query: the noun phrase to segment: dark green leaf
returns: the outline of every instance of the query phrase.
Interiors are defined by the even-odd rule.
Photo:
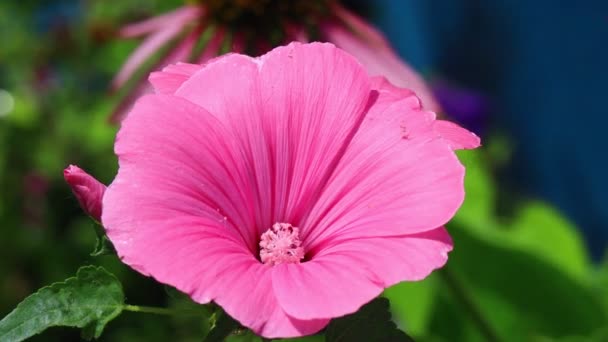
[[[114,247],[112,243],[108,238],[103,227],[99,222],[95,222],[95,230],[97,238],[94,250],[90,255],[95,257],[105,255],[116,254]]]
[[[260,337],[256,335],[251,331],[246,329],[244,329],[240,331],[237,331],[226,337],[227,338],[223,341],[226,342],[264,342],[268,341],[277,342],[277,340],[271,340],[263,339]],[[297,342],[295,339],[293,342]],[[289,340],[290,342],[293,340]]]
[[[391,314],[389,310],[389,301],[385,298],[377,298],[364,306],[356,313],[332,320],[327,329],[326,334],[326,342],[359,342],[375,341],[382,342],[410,342],[414,340],[402,331],[398,330],[395,324],[391,319]]]
[[[21,341],[54,326],[64,326],[84,328],[83,337],[88,338],[99,337],[107,323],[121,313],[124,305],[124,294],[120,283],[114,276],[101,267],[86,266],[79,269],[76,276],[43,288],[28,297],[22,302],[0,322],[0,341]]]
[[[104,236],[98,237],[97,238],[96,243],[94,251],[89,255],[93,256],[98,256],[114,254],[115,250],[112,244],[105,234]]]
[[[273,339],[270,341],[275,342],[325,342],[325,336],[321,334],[315,334],[317,335],[313,335],[295,338],[278,339]]]
[[[225,340],[226,338],[240,327],[240,324],[226,313],[220,310],[215,317],[215,321],[212,325],[212,327],[208,335],[205,337],[204,342],[220,342]]]

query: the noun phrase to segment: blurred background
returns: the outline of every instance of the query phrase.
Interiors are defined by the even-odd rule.
[[[484,146],[480,149],[458,153],[467,167],[466,202],[448,228],[456,243],[445,271],[437,272],[422,282],[402,283],[386,291],[396,323],[418,341],[486,341],[492,336],[501,341],[608,341],[608,209],[608,159],[605,149],[606,105],[608,70],[608,1],[567,2],[510,0],[498,1],[464,0],[360,0],[343,2],[382,30],[401,56],[424,75],[448,117],[481,135]],[[118,168],[112,149],[117,126],[108,121],[122,95],[109,91],[109,83],[129,54],[138,46],[138,40],[117,39],[115,31],[126,23],[169,11],[184,4],[177,0],[1,0],[0,5],[0,269],[0,317],[7,315],[22,299],[40,287],[72,276],[81,264],[105,265],[123,282],[128,303],[159,306],[192,305],[186,298],[126,268],[113,256],[91,257],[96,238],[95,225],[84,215],[63,179],[62,170],[69,164],[77,164],[108,185]],[[144,316],[126,312],[108,325],[101,341],[197,341],[207,327],[195,319]],[[48,341],[80,340],[78,330],[54,328],[31,340]]]

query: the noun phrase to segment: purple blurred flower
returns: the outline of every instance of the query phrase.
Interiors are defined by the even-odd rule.
[[[433,93],[443,111],[447,116],[461,124],[466,128],[479,135],[483,135],[485,128],[491,105],[489,99],[480,92],[475,90],[459,86],[449,82],[443,81],[438,81],[433,83],[432,87]]]

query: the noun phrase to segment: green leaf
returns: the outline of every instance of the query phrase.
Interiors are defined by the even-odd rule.
[[[273,339],[272,342],[325,342],[325,336],[321,334],[316,334],[318,335],[313,335],[295,338],[282,339],[278,339],[278,340]]]
[[[402,282],[391,287],[385,290],[384,297],[388,298],[390,302],[394,320],[412,336],[422,336],[428,333],[428,327],[432,317],[434,306],[436,301],[438,286],[438,280],[436,274],[432,274],[422,281],[410,282]]]
[[[582,335],[574,336],[570,336],[562,338],[553,338],[542,336],[533,338],[530,342],[604,342],[608,341],[608,327],[604,327],[584,336]]]
[[[453,223],[466,229],[478,238],[509,249],[513,249],[532,254],[569,274],[576,280],[582,283],[587,283],[592,266],[587,253],[582,237],[575,227],[548,205],[537,201],[529,201],[515,212],[513,217],[503,223],[495,222],[484,226],[476,225],[472,222],[463,220],[457,217]],[[559,249],[559,253],[554,252]]]
[[[395,324],[391,319],[391,314],[389,310],[389,301],[385,298],[380,297],[363,306],[359,311],[353,314],[332,320],[327,329],[326,334],[326,342],[365,342],[369,341],[388,342],[404,342],[413,341],[413,339],[398,329]]]
[[[535,254],[480,237],[468,229],[457,225],[453,225],[448,228],[454,240],[454,251],[450,253],[450,259],[447,267],[454,272],[485,318],[492,325],[499,335],[509,341],[529,340],[530,336],[540,335],[555,338],[584,334],[602,327],[608,319],[599,299],[590,286],[578,281],[567,272]],[[484,341],[480,336],[475,336],[471,331],[471,317],[462,311],[462,305],[445,296],[436,303],[436,310],[429,330],[451,341]],[[450,291],[438,291],[449,296]],[[451,302],[455,305],[453,309],[449,307]]]
[[[115,254],[115,250],[112,243],[111,242],[105,234],[97,237],[95,247],[93,251],[90,255],[95,257],[105,255],[110,255]]]
[[[477,237],[495,244],[533,254],[547,262],[567,272],[570,276],[583,283],[588,282],[588,275],[592,268],[582,237],[576,227],[550,206],[538,201],[528,201],[521,204],[511,217],[503,217],[496,214],[496,183],[493,179],[488,163],[478,151],[458,151],[459,160],[466,166],[465,188],[466,198],[452,222],[467,229]],[[561,252],[555,254],[556,249]]]
[[[516,218],[510,225],[504,235],[503,241],[507,241],[520,248],[537,256],[559,268],[574,278],[583,282],[587,281],[592,267],[582,237],[574,225],[560,215],[556,210],[541,202],[528,202],[517,214]]]
[[[98,338],[108,322],[120,314],[124,306],[124,295],[121,284],[114,276],[101,267],[87,266],[79,268],[76,276],[43,288],[28,297],[22,302],[0,322],[0,341],[21,341],[54,326],[65,326],[83,328],[83,337],[89,339],[93,337]]]
[[[604,260],[595,271],[593,276],[592,281],[593,290],[601,300],[605,312],[608,313],[608,254]]]
[[[457,153],[459,159],[466,169],[465,188],[466,198],[455,217],[455,219],[475,228],[483,229],[495,223],[494,212],[496,208],[496,186],[486,162],[478,151],[470,150],[462,150]]]
[[[204,342],[219,342],[223,341],[240,327],[240,324],[226,313],[220,310],[216,314],[213,318],[215,318],[215,321],[212,325],[212,327],[208,335],[205,337]]]
[[[225,338],[224,342],[259,342],[268,341],[256,335],[251,331],[246,329],[242,329],[233,333]],[[273,342],[277,342],[277,340],[272,340]],[[290,342],[293,340],[289,340]]]
[[[112,243],[108,238],[103,227],[99,222],[95,221],[94,227],[96,235],[96,241],[95,246],[93,251],[90,255],[95,257],[105,255],[111,255],[116,253],[114,247]]]

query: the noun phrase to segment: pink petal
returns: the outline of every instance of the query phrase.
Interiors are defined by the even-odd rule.
[[[388,44],[375,29],[368,25],[362,26],[365,23],[361,20],[353,27],[356,32],[352,32],[338,23],[329,23],[321,27],[322,32],[327,40],[335,44],[339,47],[354,55],[358,60],[366,68],[370,75],[380,75],[384,76],[391,82],[399,87],[406,88],[413,90],[421,100],[425,109],[438,112],[440,107],[429,88],[421,77],[409,66],[400,59]],[[365,40],[368,35],[374,38],[371,40]],[[361,36],[356,35],[362,31]],[[349,24],[354,24],[352,20]]]
[[[384,288],[405,280],[412,281],[423,279],[433,270],[444,265],[447,260],[447,254],[452,248],[451,239],[443,227],[416,235],[365,239],[356,239],[336,242],[313,257],[311,261],[300,264],[285,264],[274,267],[273,274],[273,286],[280,305],[288,315],[302,319],[325,317],[337,317],[355,312],[364,304],[380,294]]]
[[[184,6],[165,14],[157,16],[138,22],[126,25],[120,29],[119,33],[120,37],[129,38],[139,37],[150,33],[159,30],[164,27],[178,25],[182,22],[188,22],[193,19],[203,15],[204,12],[202,8],[197,6]]]
[[[287,316],[278,304],[272,288],[270,270],[268,266],[260,264],[240,243],[237,237],[217,227],[217,221],[181,214],[166,215],[164,207],[159,206],[155,209],[161,212],[158,216],[140,215],[144,222],[136,227],[141,229],[143,224],[153,225],[141,232],[132,231],[126,234],[140,242],[132,243],[127,252],[122,247],[118,254],[123,261],[145,275],[151,275],[159,282],[168,284],[189,295],[197,302],[204,304],[213,301],[219,304],[227,313],[258,334],[269,338],[280,337],[292,337],[315,333],[327,325],[328,321],[319,319],[303,321]],[[116,231],[109,237],[116,242]],[[123,241],[119,236],[118,241]]]
[[[176,37],[184,28],[187,22],[181,23],[169,26],[161,30],[155,32],[146,38],[142,43],[128,58],[112,81],[112,86],[114,89],[119,88],[124,85],[145,62],[149,58],[172,39]]]
[[[64,171],[64,179],[70,186],[82,209],[89,215],[97,221],[101,221],[102,205],[102,199],[106,189],[106,186],[95,179],[77,166],[73,165],[69,165]]]
[[[454,123],[447,121],[441,120],[437,120],[434,124],[435,131],[439,133],[439,135],[447,141],[453,149],[473,149],[479,147],[481,144],[480,139],[477,135],[461,127]]]
[[[294,43],[274,50],[257,60],[240,55],[230,55],[216,59],[183,84],[176,94],[202,106],[215,115],[235,134],[244,150],[243,159],[249,164],[247,168],[252,171],[253,182],[256,225],[258,235],[277,222],[288,222],[297,226],[301,219],[310,209],[310,203],[316,199],[363,115],[368,101],[370,83],[366,74],[353,58],[329,44],[316,43],[308,45]]]
[[[157,93],[164,94],[174,94],[177,89],[188,79],[195,73],[203,67],[200,65],[180,62],[176,64],[170,65],[159,71],[151,73],[148,79]]]
[[[134,244],[146,245],[150,235],[159,234],[155,231],[166,229],[175,215],[196,218],[203,217],[210,224],[215,224],[216,228],[239,237],[244,249],[257,254],[257,236],[252,230],[250,185],[235,140],[219,121],[203,109],[183,99],[168,95],[150,95],[140,99],[122,123],[122,127],[117,136],[115,151],[119,159],[119,172],[104,198],[104,208],[103,223],[119,254],[125,258],[129,255],[143,255]]]
[[[473,149],[478,147],[481,145],[479,137],[473,133],[451,122],[442,120],[436,120],[434,123],[434,129],[454,150],[459,149]],[[413,94],[411,90],[398,87],[392,84],[384,77],[374,77],[372,80],[373,87],[382,91],[387,99],[390,97],[391,99],[396,100],[407,97]]]
[[[312,318],[307,320],[302,320],[288,316],[278,302],[273,290],[272,267],[257,263],[245,263],[230,269],[230,274],[221,275],[223,285],[220,294],[214,299],[223,309],[242,324],[250,328],[256,333],[267,338],[286,338],[314,334],[323,328],[329,323],[329,319]]]
[[[271,285],[269,267],[261,264],[256,258],[258,251],[250,210],[251,196],[248,182],[235,140],[219,121],[205,110],[183,99],[169,95],[149,95],[139,100],[123,122],[115,147],[120,166],[118,174],[108,189],[104,201],[103,224],[122,261],[142,273],[189,294],[197,302],[204,303],[214,300],[236,319],[259,334],[268,337],[289,337],[315,333],[327,324],[327,320],[301,321],[287,316],[277,303]]]
[[[376,278],[371,270],[361,268],[359,264],[353,262],[352,258],[335,255],[331,257],[318,258],[299,264],[282,264],[274,266],[272,275],[273,285],[279,304],[288,315],[302,319],[332,318],[355,312],[364,304],[380,294],[384,290],[381,280]]]
[[[352,262],[366,269],[370,270],[375,274],[376,278],[381,280],[385,288],[389,287],[403,281],[418,281],[427,277],[432,271],[441,267],[447,262],[448,254],[452,249],[453,245],[452,239],[444,227],[440,227],[432,230],[412,235],[393,236],[361,239],[352,239],[341,241],[333,241],[332,246],[322,250],[315,258],[323,258],[338,255],[352,258]]]
[[[397,101],[401,99],[412,97],[412,95],[416,95],[414,91],[408,88],[399,87],[388,81],[388,79],[384,76],[373,76],[372,79],[372,88],[382,92],[383,98],[387,101],[391,100],[393,101]],[[413,106],[417,109],[422,109],[422,104],[420,103],[417,105]]]
[[[302,238],[308,249],[314,252],[325,247],[336,239],[384,236],[411,234],[430,230],[442,225],[452,218],[464,198],[464,169],[449,146],[434,130],[435,115],[430,112],[421,111],[419,101],[415,96],[397,97],[394,92],[379,89],[378,98],[371,108],[321,196],[302,227],[306,233]]]

